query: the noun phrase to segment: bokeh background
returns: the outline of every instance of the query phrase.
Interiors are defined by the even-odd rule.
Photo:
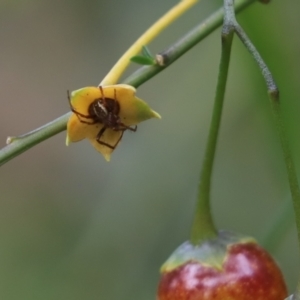
[[[197,186],[208,130],[217,76],[220,53],[220,28],[164,71],[138,89],[138,94],[163,116],[162,120],[150,120],[140,125],[136,133],[127,132],[109,164],[85,141],[65,147],[65,132],[51,138],[2,166],[0,172],[0,299],[50,299],[154,299],[161,265],[174,249],[188,238],[196,198]],[[173,0],[112,0],[108,1],[58,0],[0,0],[0,145],[4,148],[6,136],[23,134],[56,118],[69,110],[65,91],[98,84],[114,63],[136,38],[177,1]],[[255,236],[260,242],[265,243],[267,229],[284,201],[290,200],[286,173],[279,141],[275,130],[264,82],[257,67],[238,39],[235,38],[221,132],[218,146],[212,190],[213,210],[217,226]],[[240,14],[238,18],[273,72],[281,91],[283,110],[293,153],[299,170],[300,54],[300,4],[299,0],[279,1],[274,0],[270,5],[254,4]],[[152,52],[160,52],[222,5],[222,1],[203,0],[158,37],[150,46]],[[282,268],[290,290],[295,286],[299,270],[299,255],[293,218],[291,214],[284,234],[270,250]],[[130,67],[128,74],[138,67]]]

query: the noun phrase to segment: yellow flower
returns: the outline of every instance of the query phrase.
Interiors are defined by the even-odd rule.
[[[72,142],[82,141],[86,137],[92,144],[104,157],[108,162],[110,159],[110,155],[119,143],[123,135],[124,131],[128,130],[132,131],[136,131],[136,124],[151,118],[161,118],[159,114],[154,111],[142,100],[135,96],[136,91],[134,87],[124,84],[113,85],[94,87],[86,87],[72,92],[69,101],[73,113],[68,121],[67,128],[67,133],[66,144],[68,145]]]

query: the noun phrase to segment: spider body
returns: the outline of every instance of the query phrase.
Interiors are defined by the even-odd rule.
[[[128,126],[121,122],[119,114],[120,110],[120,106],[117,100],[116,94],[116,90],[114,90],[114,99],[109,98],[105,98],[102,86],[99,87],[101,94],[101,98],[96,99],[89,105],[88,110],[88,114],[86,115],[79,112],[74,109],[71,103],[70,97],[68,92],[68,97],[71,109],[72,112],[76,114],[80,122],[91,125],[99,123],[103,125],[96,137],[97,142],[114,150],[122,138],[124,131],[129,130],[135,132],[138,126],[132,127]],[[100,140],[106,130],[107,128],[117,131],[121,131],[120,137],[115,145],[111,145]]]

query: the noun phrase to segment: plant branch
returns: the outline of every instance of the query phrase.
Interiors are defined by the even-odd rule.
[[[289,199],[283,199],[279,206],[276,209],[271,218],[268,222],[259,239],[262,246],[269,251],[275,252],[282,242],[288,231],[292,226],[294,219],[292,204],[290,197],[285,197]]]
[[[140,68],[127,78],[123,83],[131,84],[136,87],[140,86],[141,84],[150,79],[178,59],[201,41],[210,34],[221,25],[224,17],[224,9],[220,8],[189,32],[167,49],[159,54],[163,62],[163,66],[159,65],[149,66],[145,66]],[[257,0],[238,0],[235,4],[235,8],[236,14],[240,12],[256,1]]]
[[[235,31],[237,35],[243,43],[250,53],[256,62],[260,69],[267,86],[269,98],[276,126],[279,136],[282,148],[287,171],[288,175],[289,184],[292,196],[295,216],[296,223],[298,235],[298,243],[300,249],[300,191],[296,172],[296,168],[293,160],[287,136],[286,131],[283,120],[280,100],[278,88],[268,67],[255,47],[242,28],[236,20],[234,11],[233,7],[228,7],[231,11],[231,19],[234,26]],[[300,280],[298,284],[297,290],[294,296],[294,299],[300,300]],[[234,0],[225,0],[225,2],[231,2]]]
[[[225,1],[224,8],[225,13],[222,31],[222,50],[220,63],[218,80],[213,111],[207,143],[200,178],[196,210],[192,226],[190,240],[194,245],[198,245],[205,240],[217,236],[217,231],[213,221],[210,206],[210,195],[212,174],[217,142],[221,120],[223,106],[225,94],[230,58],[232,42],[233,41],[234,27],[228,14],[229,10],[226,7],[232,3]]]
[[[195,4],[199,0],[183,0],[169,11],[160,19],[155,23],[126,51],[109,72],[101,82],[99,85],[107,85],[116,84],[119,80],[120,76],[124,73],[130,62],[130,58],[139,53],[142,49],[142,47],[146,45],[152,40],[163,30],[188,9]]]
[[[68,113],[49,123],[21,136],[12,139],[13,141],[5,147],[0,150],[0,166],[8,161],[39,143],[65,130],[70,113]],[[167,62],[166,66],[168,66],[175,61],[194,46],[201,41],[222,24],[223,16],[224,16],[223,7],[214,13],[168,49],[163,52],[166,59],[167,57]],[[139,69],[122,82],[137,87],[139,86],[166,68],[162,66],[147,66]],[[255,2],[257,0],[237,0],[235,6],[236,12],[239,12]]]

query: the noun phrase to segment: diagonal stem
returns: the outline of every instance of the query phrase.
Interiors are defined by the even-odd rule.
[[[244,31],[242,27],[238,24],[236,20],[235,19],[234,25],[235,31],[237,35],[243,43],[253,57],[257,63],[261,71],[267,86],[269,92],[272,91],[276,93],[276,90],[278,93],[278,89],[274,79],[268,67],[262,58],[260,54],[247,35]]]
[[[139,53],[144,45],[146,45],[151,41],[163,30],[171,23],[181,15],[199,0],[182,0],[169,11],[160,19],[149,28],[120,58],[109,72],[101,82],[100,85],[107,85],[116,84],[121,76],[124,72],[128,66],[130,62],[130,58]]]
[[[0,150],[0,166],[22,153],[41,142],[65,130],[67,122],[70,116],[70,112],[26,134],[11,139],[12,142]],[[223,8],[221,8],[214,13],[168,49],[165,52],[168,59],[168,66],[175,61],[190,49],[202,40],[222,24],[224,13]],[[135,87],[139,86],[166,68],[167,67],[155,66],[151,66],[147,67],[143,67],[122,82],[126,83]],[[238,13],[257,1],[255,0],[237,0],[235,6],[236,10]]]
[[[140,68],[126,79],[125,79],[124,83],[130,84],[137,87],[157,74],[163,70],[179,58],[196,45],[221,25],[224,17],[224,9],[220,8],[210,16],[181,38],[171,46],[167,49],[159,54],[163,60],[164,66],[155,65],[153,66],[145,66]],[[237,0],[235,4],[235,12],[239,13],[250,5],[258,0]]]

